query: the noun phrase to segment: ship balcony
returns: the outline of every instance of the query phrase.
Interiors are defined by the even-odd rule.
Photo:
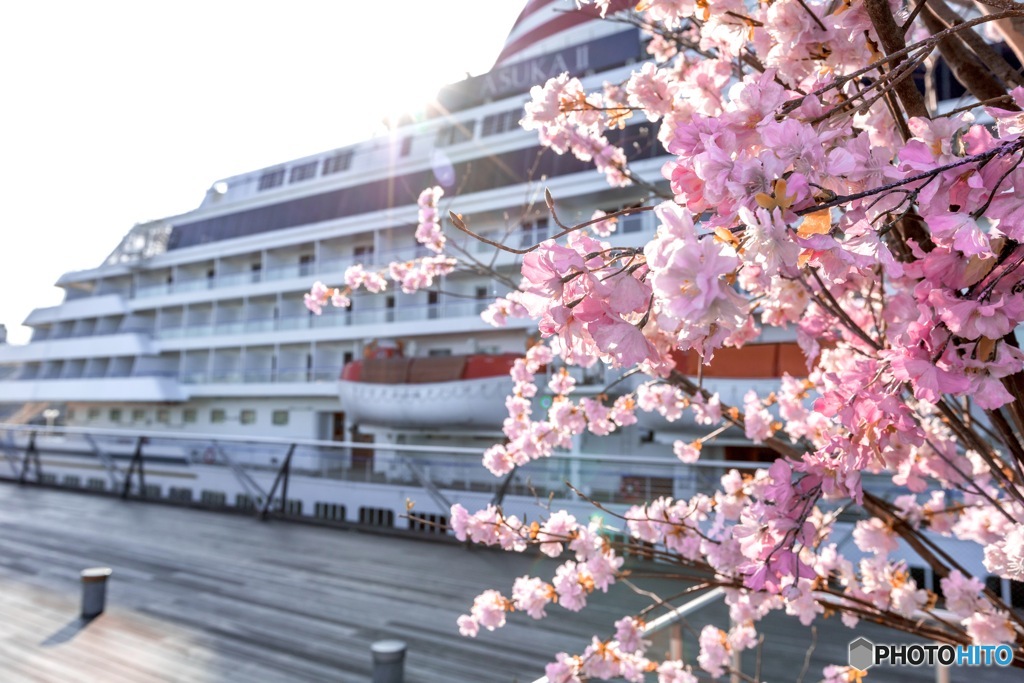
[[[62,321],[128,314],[128,308],[125,298],[118,294],[95,295],[66,301],[56,306],[35,309],[27,317],[24,324],[28,326],[33,326],[56,323]]]
[[[135,291],[132,308],[148,308],[209,300],[213,291],[220,298],[230,294],[254,296],[277,293],[284,290],[306,291],[316,279],[331,285],[340,284],[345,271],[352,265],[363,264],[369,269],[382,268],[394,261],[406,261],[433,255],[425,246],[414,243],[410,234],[403,246],[376,250],[361,256],[341,257],[326,251],[316,260],[264,267],[254,271],[250,268],[201,276],[185,277],[180,275],[173,281],[138,285]],[[481,231],[481,236],[514,248],[531,246],[554,236],[561,230],[558,226],[545,219],[505,228],[486,228]],[[632,244],[638,234],[653,232],[653,216],[647,212],[620,217],[617,232],[607,239],[613,246]],[[467,236],[450,227],[446,231],[449,238],[479,258],[488,258],[495,253],[495,247]],[[502,267],[518,261],[522,256],[499,251],[495,267]]]
[[[561,233],[563,229],[548,220],[542,221],[535,221],[511,228],[487,229],[481,231],[479,236],[515,249],[525,249],[552,238]],[[654,230],[654,216],[649,212],[641,212],[617,217],[616,222],[616,230],[610,236],[599,238],[614,247],[635,246],[637,236],[652,237]],[[496,247],[483,241],[462,235],[462,246],[472,254],[480,256],[494,254]],[[499,252],[501,259],[500,264],[520,259],[521,255]],[[452,240],[453,234],[449,231],[448,237]],[[462,233],[455,233],[456,237]]]
[[[224,397],[228,396],[249,397],[256,395],[264,397],[295,396],[320,396],[330,398],[337,396],[338,365],[327,367],[308,367],[258,368],[214,368],[208,371],[197,371],[182,373],[179,378],[191,397],[211,396]]]
[[[373,252],[361,257],[329,257],[316,260],[262,268],[258,270],[248,269],[202,277],[180,278],[174,281],[138,286],[135,295],[136,300],[148,300],[183,294],[192,294],[232,288],[242,288],[248,294],[275,293],[285,288],[308,289],[317,278],[331,284],[340,282],[346,269],[354,264],[361,264],[371,267],[383,266],[393,261],[403,261],[430,255],[430,251],[421,245],[414,244],[404,247]],[[163,301],[147,302],[147,304],[163,304]],[[188,296],[189,301],[198,298],[194,296]]]
[[[100,402],[176,402],[188,400],[189,397],[175,377],[148,376],[110,377],[100,378],[8,380],[0,381],[0,392],[6,402],[32,402],[49,401],[62,402],[77,401]]]
[[[386,335],[390,337],[420,335],[439,332],[452,332],[493,329],[479,317],[490,301],[470,299],[408,306],[367,308],[356,310],[327,308],[320,317],[310,314],[297,316],[175,327],[157,330],[155,335],[163,349],[177,348],[181,346],[200,347],[219,344],[218,337],[226,344],[237,344],[240,335],[244,335],[246,344],[279,342],[294,339],[298,340],[375,337],[382,336],[381,326],[386,326]],[[518,321],[511,321],[509,326],[515,328]]]
[[[0,363],[19,363],[122,356],[131,357],[153,354],[151,337],[147,334],[134,332],[103,335],[96,335],[45,340],[22,345],[0,345]]]

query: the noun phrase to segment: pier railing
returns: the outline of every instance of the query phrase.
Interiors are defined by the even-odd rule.
[[[433,515],[446,516],[451,502],[467,501],[467,506],[518,498],[525,502],[553,499],[594,511],[588,500],[620,509],[664,496],[679,498],[716,489],[722,476],[730,469],[751,470],[764,463],[705,461],[687,465],[673,459],[615,454],[560,454],[519,467],[508,479],[494,477],[481,465],[483,447],[355,441],[333,441],[216,434],[186,434],[169,430],[101,429],[0,424],[0,449],[8,465],[0,470],[0,479],[193,505],[258,511],[262,516],[309,517],[338,522],[338,505],[345,506],[344,496],[329,489],[332,482],[422,491]],[[391,510],[392,521],[404,512],[399,504]],[[363,518],[352,513],[348,522]]]
[[[720,586],[708,590],[680,605],[643,624],[641,631],[646,638],[656,638],[660,635],[667,635],[668,640],[666,653],[669,659],[696,662],[697,652],[692,652],[687,658],[683,648],[683,628],[686,618],[724,599],[725,591]],[[933,609],[926,612],[919,610],[914,613],[913,618],[923,623],[945,624],[957,622],[961,619],[947,609]],[[739,683],[744,680],[757,681],[749,675],[744,675],[741,652],[732,650],[728,669],[729,683]],[[843,599],[832,594],[816,591],[815,596],[821,602],[834,608],[841,608]],[[936,683],[950,683],[950,668],[936,661],[934,667]],[[550,683],[548,676],[542,676],[532,683]],[[855,631],[850,631],[851,640],[855,637]],[[729,629],[736,624],[730,621]]]

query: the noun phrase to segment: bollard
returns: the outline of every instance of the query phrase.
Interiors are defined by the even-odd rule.
[[[81,615],[83,619],[92,619],[104,611],[106,591],[106,581],[113,571],[109,568],[103,567],[96,567],[83,570],[81,576],[83,590],[82,594]]]
[[[372,683],[402,683],[404,679],[404,659],[406,648],[406,643],[399,640],[381,640],[372,644],[371,648],[373,659],[373,674]]]

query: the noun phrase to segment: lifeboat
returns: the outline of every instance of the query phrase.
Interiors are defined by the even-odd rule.
[[[786,373],[798,378],[807,376],[807,362],[805,356],[795,341],[774,342],[749,344],[739,348],[724,347],[716,350],[711,365],[702,366],[700,357],[694,352],[675,351],[676,368],[709,391],[718,394],[722,403],[742,409],[745,395],[752,388],[762,397],[778,390],[782,375]],[[696,423],[692,412],[686,411],[680,419],[669,422],[658,413],[637,411],[638,424],[642,428],[670,432],[685,432],[700,436],[708,430]],[[632,389],[647,378],[635,378],[627,386]]]
[[[399,355],[369,357],[345,364],[339,382],[339,395],[346,412],[358,423],[399,428],[426,429],[475,428],[499,428],[507,415],[505,400],[514,386],[508,372],[521,353],[406,358]]]

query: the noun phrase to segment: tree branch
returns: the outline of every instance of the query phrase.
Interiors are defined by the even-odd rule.
[[[865,0],[865,8],[886,54],[890,55],[906,48],[903,32],[896,22],[887,0]],[[895,92],[908,116],[928,118],[927,109],[922,95],[913,81],[908,78],[896,84]],[[893,60],[892,69],[897,68],[904,58]]]
[[[975,97],[980,100],[986,100],[1006,94],[1006,87],[999,82],[987,65],[983,65],[969,48],[963,36],[964,32],[960,32],[955,35],[948,35],[938,42],[938,48],[942,56],[959,82]],[[921,13],[921,19],[930,32],[937,34],[949,28],[932,7],[928,5]],[[959,26],[959,22],[952,27]]]
[[[965,44],[976,56],[979,63],[993,75],[1001,81],[1005,89],[1024,85],[1024,78],[990,45],[978,34],[972,30],[957,32],[957,38]],[[931,13],[941,21],[944,29],[956,26],[963,23],[963,19],[943,0],[927,0],[926,11]]]

